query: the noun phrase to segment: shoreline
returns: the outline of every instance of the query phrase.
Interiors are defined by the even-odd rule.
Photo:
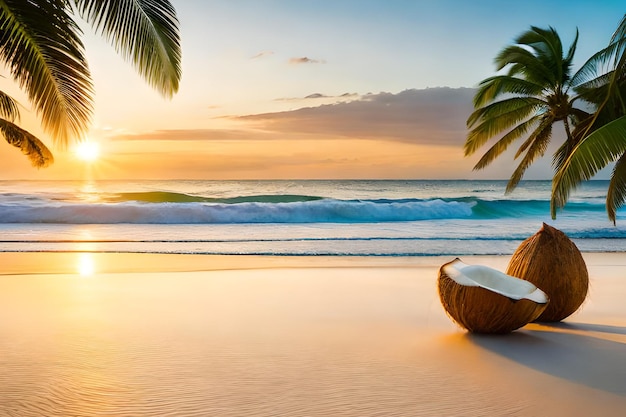
[[[433,267],[441,260],[451,258],[445,255],[412,257],[398,256],[313,256],[241,255],[222,255],[163,253],[120,253],[98,252],[0,252],[0,275],[25,274],[70,274],[79,273],[80,262],[88,257],[100,273],[111,273],[134,272],[139,273],[162,272],[192,272],[234,270],[299,268],[346,268],[355,267],[392,268],[415,267]]]
[[[72,252],[8,252],[0,252],[0,275],[27,274],[69,274],[80,273],[80,266],[86,259],[94,265],[94,272],[105,273],[136,272],[184,272],[286,268],[342,268],[361,267],[384,268],[436,268],[458,257],[453,255],[419,256],[361,256],[357,255],[343,256],[253,255],[229,255],[162,253],[130,253],[78,251]],[[581,252],[588,266],[626,266],[626,254],[619,252]],[[501,254],[499,255],[459,255],[466,263],[483,264],[504,271],[512,254]]]

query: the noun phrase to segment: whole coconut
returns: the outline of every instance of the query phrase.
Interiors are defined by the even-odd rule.
[[[558,322],[569,316],[580,308],[587,295],[589,283],[588,272],[583,257],[574,243],[561,231],[544,223],[541,229],[534,235],[525,240],[513,254],[507,269],[507,274],[529,281],[547,293],[550,299],[550,303],[544,311],[536,320],[543,322]]]
[[[547,295],[530,282],[513,277],[491,268],[479,265],[467,265],[457,258],[451,262],[445,264],[439,269],[438,286],[439,294],[443,307],[448,314],[457,324],[471,332],[480,333],[507,333],[517,329],[536,319],[546,307],[548,300]]]

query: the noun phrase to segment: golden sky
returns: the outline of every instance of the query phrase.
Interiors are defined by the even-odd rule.
[[[579,27],[579,63],[606,44],[624,11],[621,2],[548,1],[531,0],[503,6],[494,0],[475,2],[444,0],[436,2],[387,1],[289,2],[172,0],[180,19],[183,50],[183,77],[179,93],[168,101],[149,88],[108,44],[85,27],[85,46],[95,85],[95,112],[91,129],[84,139],[98,143],[101,156],[90,164],[77,158],[72,145],[65,149],[57,145],[43,132],[27,101],[10,79],[0,77],[0,89],[17,97],[24,107],[21,125],[44,140],[55,153],[55,163],[47,168],[35,170],[21,153],[4,142],[0,143],[3,179],[79,179],[87,176],[97,179],[145,178],[150,179],[361,178],[508,178],[512,160],[503,158],[481,173],[470,170],[477,158],[463,158],[462,147],[466,134],[465,121],[472,109],[473,86],[493,73],[493,57],[518,34],[532,26],[554,26],[568,45]],[[528,178],[549,178],[549,160],[541,162],[529,172]]]

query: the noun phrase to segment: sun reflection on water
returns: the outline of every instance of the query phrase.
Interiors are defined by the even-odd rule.
[[[97,184],[93,181],[88,180],[82,183],[79,188],[77,194],[77,198],[83,202],[92,203],[100,202],[100,191]]]

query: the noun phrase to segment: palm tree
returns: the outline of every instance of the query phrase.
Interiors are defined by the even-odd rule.
[[[81,38],[82,32],[75,19],[80,16],[111,43],[120,54],[134,65],[141,76],[165,97],[171,97],[178,89],[181,73],[181,54],[178,21],[175,10],[168,0],[139,1],[135,0],[0,0],[0,58],[14,79],[25,92],[40,117],[43,129],[52,135],[53,140],[63,146],[71,139],[79,138],[88,129],[93,110],[93,85]],[[41,140],[18,126],[19,112],[17,101],[0,90],[0,131],[9,143],[21,149],[37,168],[52,163],[52,155]]]
[[[571,68],[578,38],[578,33],[565,55],[560,37],[554,28],[542,29],[534,26],[515,39],[515,44],[505,47],[497,56],[495,61],[498,72],[507,68],[507,73],[489,77],[481,82],[474,97],[474,111],[467,120],[468,128],[471,128],[464,146],[465,155],[470,156],[495,136],[505,132],[480,159],[475,165],[474,170],[483,169],[499,156],[515,141],[525,136],[525,139],[518,149],[515,158],[523,156],[507,184],[506,193],[513,191],[530,165],[538,158],[544,155],[552,136],[552,128],[555,122],[562,122],[565,130],[566,142],[574,141],[570,126],[589,115],[582,110],[574,107],[574,98],[569,95],[571,87]],[[567,151],[567,147],[562,147],[554,158]]]
[[[591,178],[601,169],[615,162],[610,179],[606,200],[606,208],[609,219],[615,224],[617,209],[625,204],[626,198],[626,16],[625,14],[612,37],[608,46],[591,57],[583,66],[579,72],[587,77],[594,76],[592,79],[578,88],[582,97],[595,106],[595,112],[582,123],[579,134],[581,138],[557,171],[553,179],[551,206],[552,217],[556,218],[556,211],[565,205],[571,191],[583,181]]]

